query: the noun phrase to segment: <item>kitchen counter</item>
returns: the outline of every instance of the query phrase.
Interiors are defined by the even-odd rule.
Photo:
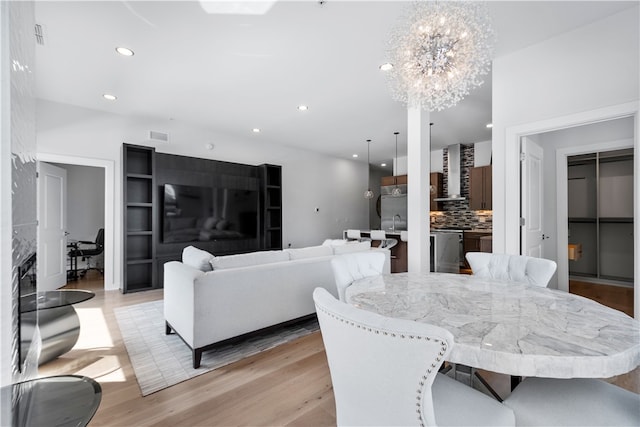
[[[399,240],[401,230],[392,231],[388,230],[382,230],[385,231],[386,235],[392,237],[397,237]],[[371,231],[372,230],[366,230],[360,229],[361,235],[365,235],[368,237]],[[346,229],[343,233],[346,237]]]
[[[466,233],[475,233],[492,234],[492,230],[490,229],[474,229],[452,228],[432,228],[431,227],[430,232],[441,232],[454,231],[452,230],[458,231],[462,231]]]
[[[397,240],[397,244],[391,248],[391,273],[405,272],[408,270],[407,247],[407,242],[400,240],[401,230],[392,231],[384,230],[387,238],[392,238]],[[369,239],[371,230],[360,230],[361,236]],[[343,238],[346,238],[346,229],[343,233]]]

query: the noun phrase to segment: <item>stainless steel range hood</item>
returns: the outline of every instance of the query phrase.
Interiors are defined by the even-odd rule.
[[[450,201],[458,201],[465,200],[465,197],[462,197],[460,192],[461,186],[461,148],[460,144],[454,144],[447,147],[448,158],[447,165],[448,165],[447,182],[448,196],[446,197],[432,199],[435,201],[445,202]]]

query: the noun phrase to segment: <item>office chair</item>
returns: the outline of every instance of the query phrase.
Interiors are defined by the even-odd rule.
[[[103,268],[98,268],[97,266],[91,267],[91,261],[94,257],[103,253],[104,249],[104,229],[102,228],[98,230],[96,238],[94,242],[88,241],[78,241],[76,247],[68,252],[68,256],[72,258],[81,257],[83,261],[87,261],[84,269],[80,271],[80,275],[84,276],[89,270],[93,269],[98,270],[102,275],[104,271]],[[75,278],[78,274],[77,268],[76,266]]]

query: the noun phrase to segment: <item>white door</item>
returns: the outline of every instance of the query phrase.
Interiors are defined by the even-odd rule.
[[[543,217],[542,213],[543,205],[543,173],[542,169],[543,163],[543,149],[527,137],[523,137],[521,143],[521,215],[523,223],[521,226],[521,254],[534,257],[542,257],[542,244],[545,237],[543,233]]]
[[[38,259],[37,286],[39,291],[54,290],[66,285],[66,239],[66,170],[47,163],[38,162],[38,177],[37,181],[38,205],[38,244],[37,255]]]

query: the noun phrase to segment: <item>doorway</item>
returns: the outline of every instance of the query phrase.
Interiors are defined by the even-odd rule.
[[[630,134],[621,138],[611,137],[594,141],[592,136],[599,136],[595,133],[583,132],[581,140],[571,146],[559,143],[551,149],[548,157],[545,152],[544,175],[545,179],[544,200],[547,205],[544,216],[552,226],[547,230],[550,238],[544,242],[549,251],[547,257],[558,261],[557,281],[549,286],[565,291],[569,291],[568,252],[567,199],[567,180],[566,167],[568,155],[586,153],[603,150],[603,144],[607,145],[604,150],[611,150],[629,148],[634,148],[633,171],[634,192],[633,205],[635,218],[640,211],[640,200],[637,195],[640,184],[640,162],[636,148],[640,127],[639,105],[636,101],[555,118],[506,128],[504,150],[505,165],[504,174],[508,176],[517,174],[520,166],[520,141],[523,136],[534,136],[550,132],[574,129],[588,130],[589,125],[618,120],[627,120],[631,130]],[[503,183],[504,187],[504,217],[498,211],[495,217],[502,221],[502,228],[494,231],[494,241],[498,250],[508,253],[520,253],[520,236],[508,230],[519,230],[521,193],[519,181],[508,180]],[[634,278],[640,265],[640,246],[638,225],[634,221]],[[634,282],[634,317],[640,317],[640,284]]]
[[[626,286],[632,285],[634,280],[633,261],[634,250],[633,243],[633,149],[626,149],[568,156],[568,240],[573,249],[569,261],[569,279],[595,283],[608,283]]]
[[[55,163],[54,165],[66,171],[67,193],[66,199],[67,209],[67,224],[66,229],[68,246],[76,242],[78,248],[97,248],[93,243],[98,239],[99,230],[104,228],[105,199],[104,194],[104,169],[98,167]],[[68,259],[71,273],[67,275],[70,282],[84,277],[85,273],[92,269],[100,272],[104,272],[104,252],[90,256],[79,256]]]
[[[119,288],[119,284],[116,280],[116,276],[115,271],[119,271],[119,264],[114,254],[116,250],[115,245],[115,228],[114,205],[115,196],[114,181],[114,173],[115,166],[113,161],[108,160],[96,159],[44,153],[38,153],[37,158],[38,161],[63,165],[69,165],[84,166],[103,170],[103,187],[100,191],[103,196],[104,242],[103,262],[104,282],[104,290],[114,290]],[[92,240],[96,238],[94,234],[86,240]]]

